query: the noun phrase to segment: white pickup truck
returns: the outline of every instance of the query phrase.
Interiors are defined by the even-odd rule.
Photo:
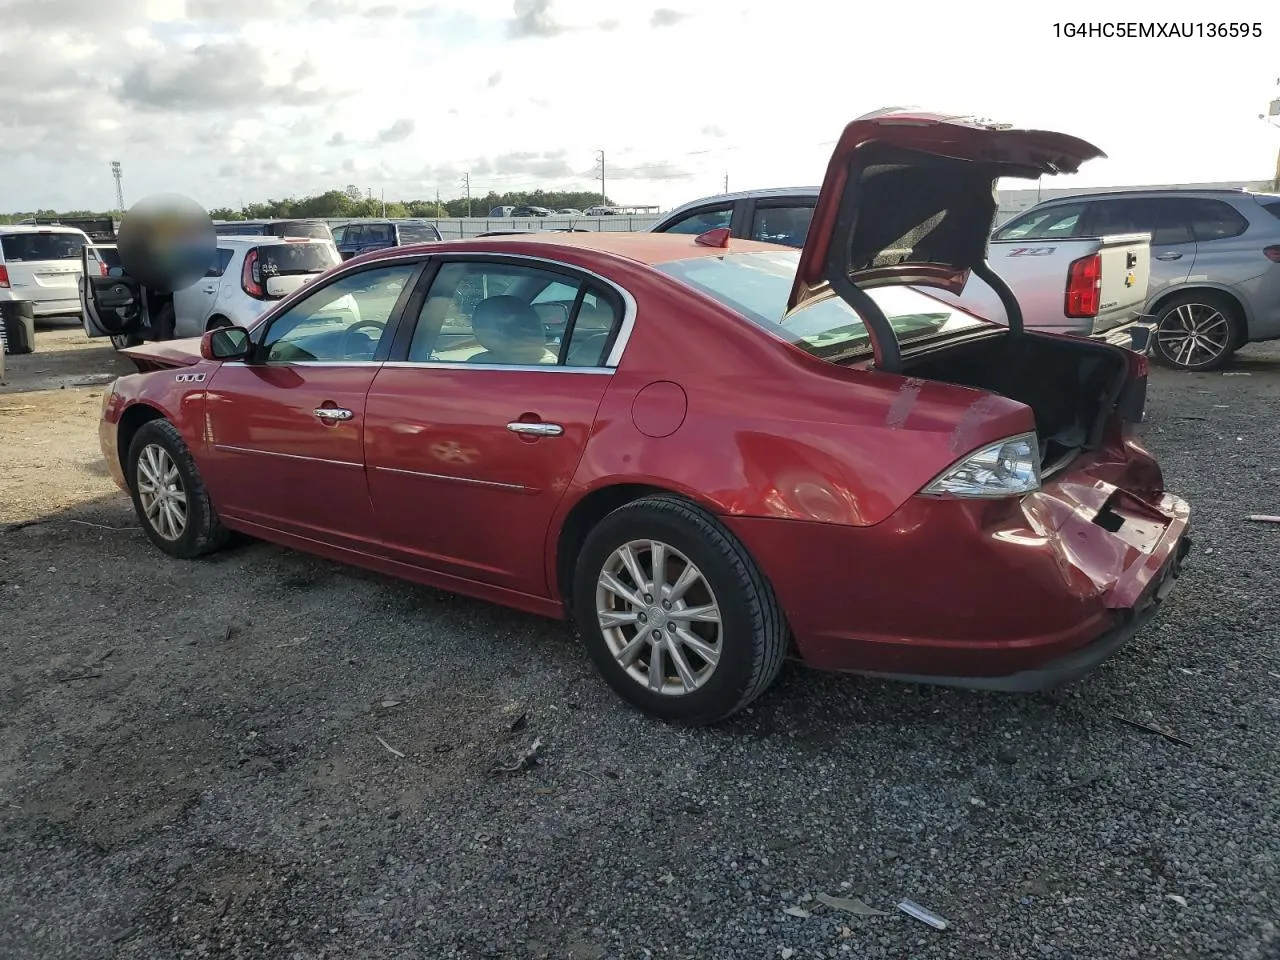
[[[993,270],[1008,283],[1016,295],[1023,314],[1025,327],[1041,331],[1099,338],[1145,352],[1154,328],[1141,313],[1148,294],[1150,263],[1150,236],[1146,233],[1042,241],[990,240],[987,258]],[[979,315],[1000,323],[1006,320],[1005,311],[995,291],[976,276],[971,276],[962,294],[952,297],[930,290],[931,295],[954,302]]]
[[[1024,327],[1042,331],[1096,337],[1146,353],[1153,328],[1141,314],[1149,284],[1150,240],[1146,233],[1117,236],[1024,241],[1014,239],[989,241],[988,261],[995,272],[1009,284],[1022,308]],[[819,187],[754,190],[703,198],[674,209],[648,230],[652,232],[698,233],[726,226],[734,236],[801,247],[805,240]],[[1005,322],[1005,311],[995,291],[977,277],[970,278],[962,294],[953,297],[930,287],[929,294],[956,304],[996,322]]]

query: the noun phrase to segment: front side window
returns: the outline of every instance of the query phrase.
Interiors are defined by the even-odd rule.
[[[269,362],[345,361],[372,360],[379,344],[385,336],[399,300],[404,295],[417,268],[417,264],[401,264],[348,274],[316,291],[273,320],[265,333],[260,348]]]
[[[603,290],[551,271],[505,263],[452,261],[442,265],[429,290],[410,347],[409,360],[520,366],[598,366],[604,362],[605,354],[622,316],[618,306]]]
[[[699,257],[657,265],[657,269],[728,306],[762,329],[820,358],[830,360],[842,360],[873,352],[869,334],[860,315],[842,299],[833,295],[810,302],[788,317],[785,313],[801,254],[797,252],[734,254],[721,257]],[[991,324],[912,288],[895,286],[870,289],[866,291],[883,311],[900,343],[907,344]]]
[[[1084,204],[1064,204],[1024,214],[1000,229],[997,234],[997,240],[1041,240],[1069,238],[1075,235],[1076,228],[1084,208]]]
[[[398,227],[401,244],[410,244],[432,242],[442,239],[438,230],[431,224],[400,224]]]
[[[689,214],[669,225],[662,232],[699,235],[713,229],[730,227],[732,215],[732,206],[726,206],[721,208],[700,210]]]
[[[389,224],[365,224],[361,242],[368,244],[379,243],[394,244],[393,227]]]
[[[799,248],[804,245],[814,211],[813,205],[785,206],[757,206],[753,215],[750,239],[759,241],[776,243]]]

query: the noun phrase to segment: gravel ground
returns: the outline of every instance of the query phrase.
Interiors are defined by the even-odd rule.
[[[0,950],[8,958],[615,958],[1264,958],[1280,957],[1280,763],[1278,526],[1245,522],[1247,513],[1280,513],[1280,349],[1249,347],[1228,375],[1154,373],[1146,432],[1173,489],[1192,500],[1198,549],[1160,620],[1086,682],[1056,697],[1009,697],[820,675],[792,666],[753,710],[714,730],[679,731],[645,719],[623,706],[596,678],[564,627],[252,542],[197,564],[166,560],[148,545],[96,458],[96,382],[76,378],[121,370],[119,360],[72,330],[48,330],[34,355],[12,358],[0,398],[0,524],[30,524],[0,533]],[[894,911],[899,899],[914,899],[952,921],[942,932]],[[820,904],[818,895],[858,897],[887,916],[856,916]],[[543,762],[521,772],[496,774],[538,738]],[[1114,713],[1164,728],[1185,744],[1118,723]]]

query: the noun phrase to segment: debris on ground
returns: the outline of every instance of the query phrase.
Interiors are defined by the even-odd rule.
[[[784,909],[783,913],[790,916],[802,919],[810,918],[813,915],[808,911],[800,907],[792,906]]]
[[[399,758],[404,758],[405,754],[399,750],[393,747],[382,738],[379,736],[375,735],[375,739],[388,751]]]
[[[543,745],[539,738],[535,738],[531,745],[511,764],[504,766],[495,766],[493,773],[515,773],[527,770],[538,763],[538,756]]]
[[[947,929],[949,922],[937,914],[910,900],[903,900],[898,905],[899,910],[939,930]]]
[[[1166,894],[1166,898],[1170,900],[1181,907],[1188,907],[1188,902],[1186,898],[1180,895],[1174,894]]]
[[[1140,730],[1157,734],[1175,743],[1188,747],[1194,747],[1192,743],[1168,731],[1152,725],[1130,719],[1118,714],[1112,714],[1114,719]]]
[[[528,712],[526,711],[521,713],[517,719],[512,722],[509,728],[509,732],[514,733],[521,731],[527,726],[528,718]]]
[[[889,916],[887,912],[878,910],[870,906],[858,898],[844,898],[832,897],[821,893],[816,895],[816,899],[822,904],[831,908],[851,913],[860,916]]]
[[[1270,523],[1280,523],[1280,516],[1255,514],[1246,517],[1247,521]]]

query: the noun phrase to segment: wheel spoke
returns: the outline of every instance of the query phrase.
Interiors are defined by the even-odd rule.
[[[1185,304],[1177,307],[1177,315],[1182,325],[1183,329],[1189,333],[1193,332],[1195,328],[1195,323],[1194,314],[1190,304]]]
[[[714,667],[718,662],[720,652],[715,648],[687,629],[677,629],[676,638],[685,646],[692,650],[710,666]]]
[[[650,548],[650,555],[652,575],[651,582],[651,592],[654,597],[661,597],[666,584],[666,570],[667,548],[665,544],[658,541],[651,541]]]
[[[636,555],[630,544],[625,544],[618,551],[618,555],[626,570],[633,580],[638,591],[642,593],[646,591],[648,581]]]
[[[643,598],[630,588],[626,586],[612,572],[604,572],[599,579],[599,585],[627,603],[635,607],[644,607]]]
[[[687,660],[672,638],[668,636],[664,640],[665,651],[672,661],[683,686],[686,691],[691,691],[697,687],[697,680]],[[655,652],[659,648],[655,647]]]
[[[626,611],[606,609],[601,609],[596,612],[602,629],[610,629],[626,625],[632,625],[637,622],[638,614],[634,609]]]
[[[695,622],[720,623],[720,615],[717,604],[713,603],[694,607],[687,607],[672,613],[672,618],[682,622]]]
[[[640,653],[648,644],[648,637],[643,633],[638,633],[615,657],[624,668],[630,667],[635,661]]]
[[[653,691],[661,691],[664,685],[665,677],[663,662],[664,644],[658,643],[650,646],[647,681],[649,689]]]
[[[144,506],[146,514],[148,518],[154,520],[158,511],[160,510],[163,502],[159,497],[152,497],[149,502],[144,501]]]
[[[700,580],[700,574],[698,570],[693,564],[686,562],[686,566],[670,589],[667,599],[674,603],[680,600],[694,584]]]

